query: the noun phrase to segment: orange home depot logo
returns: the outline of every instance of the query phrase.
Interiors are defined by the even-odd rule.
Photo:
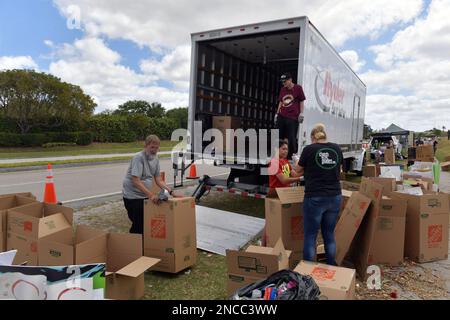
[[[25,221],[23,225],[24,229],[25,232],[30,231],[28,232],[32,232],[32,222],[30,221]]]
[[[36,253],[38,250],[37,242],[32,242],[30,245],[30,250],[32,253]]]
[[[303,232],[303,216],[293,216],[295,217],[291,217],[291,224],[290,228],[291,232],[291,238],[294,240],[302,240],[304,239]]]
[[[442,225],[430,225],[428,228],[428,246],[429,248],[433,248],[437,247],[442,243],[443,237],[443,230]]]
[[[324,268],[319,267],[315,267],[312,272],[311,275],[313,278],[319,281],[330,281],[334,279],[336,272],[335,270],[332,270]]]
[[[153,218],[155,219],[151,219],[151,238],[162,239],[166,239],[166,221],[165,219],[157,218]]]

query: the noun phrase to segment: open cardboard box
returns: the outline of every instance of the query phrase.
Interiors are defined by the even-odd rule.
[[[108,233],[106,269],[107,267],[106,278],[106,298],[120,300],[134,300],[141,299],[144,295],[145,289],[144,272],[158,264],[161,260],[159,259],[142,256],[142,236],[137,234],[132,234]]]
[[[80,265],[101,262],[106,262],[106,251],[108,236],[106,232],[94,229],[90,227],[82,225],[78,225],[74,234],[58,233],[50,235],[40,240],[39,245],[39,264],[47,266],[76,265]]]
[[[276,188],[277,198],[265,198],[266,239],[268,247],[274,247],[281,237],[283,244],[286,249],[292,251],[289,265],[291,270],[299,263],[302,257],[304,240],[303,213],[304,187],[292,187],[288,188]]]
[[[36,202],[8,210],[7,217],[7,250],[17,249],[18,251],[14,263],[19,264],[39,265],[38,257],[39,255],[39,241],[44,238],[51,235],[58,234],[62,237],[68,237],[72,235],[73,209],[58,205]]]
[[[15,195],[5,196],[0,197],[0,252],[6,251],[7,231],[7,213],[8,209],[19,207],[30,203],[37,202],[33,198]]]
[[[236,287],[244,282],[252,281],[255,282],[259,280],[264,279],[277,272],[289,268],[289,258],[291,254],[291,251],[286,251],[280,238],[279,239],[274,248],[254,246],[249,246],[245,251],[229,250],[226,251],[226,258],[229,277],[228,286],[228,293],[231,294],[241,287]]]

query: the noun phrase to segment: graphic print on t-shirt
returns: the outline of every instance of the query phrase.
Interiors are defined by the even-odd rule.
[[[323,169],[330,170],[335,169],[339,162],[339,157],[337,153],[334,149],[328,148],[323,148],[318,150],[315,157],[316,163],[319,167]]]
[[[294,96],[291,94],[287,94],[289,95],[285,95],[282,99],[283,107],[289,107],[293,104],[294,100]]]
[[[290,177],[290,170],[291,172],[290,168],[289,163],[287,163],[283,165],[281,170],[283,175],[286,177]]]

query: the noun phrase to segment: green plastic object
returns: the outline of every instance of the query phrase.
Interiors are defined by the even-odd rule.
[[[434,163],[433,162],[432,170],[433,168],[433,172],[434,182],[435,184],[439,185],[440,182],[441,168],[439,161],[438,161]]]

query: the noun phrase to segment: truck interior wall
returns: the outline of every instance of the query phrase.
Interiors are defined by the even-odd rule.
[[[242,129],[275,129],[274,118],[277,108],[279,91],[281,87],[279,80],[280,75],[284,72],[290,72],[296,80],[298,69],[298,59],[291,61],[268,61],[261,63],[246,60],[217,48],[214,42],[201,42],[198,47],[195,110],[195,121],[202,121],[204,131],[212,127],[213,116],[231,116],[240,118],[242,122]],[[250,50],[241,44],[240,50]],[[211,142],[204,142],[204,148]],[[267,50],[271,50],[270,46]]]

